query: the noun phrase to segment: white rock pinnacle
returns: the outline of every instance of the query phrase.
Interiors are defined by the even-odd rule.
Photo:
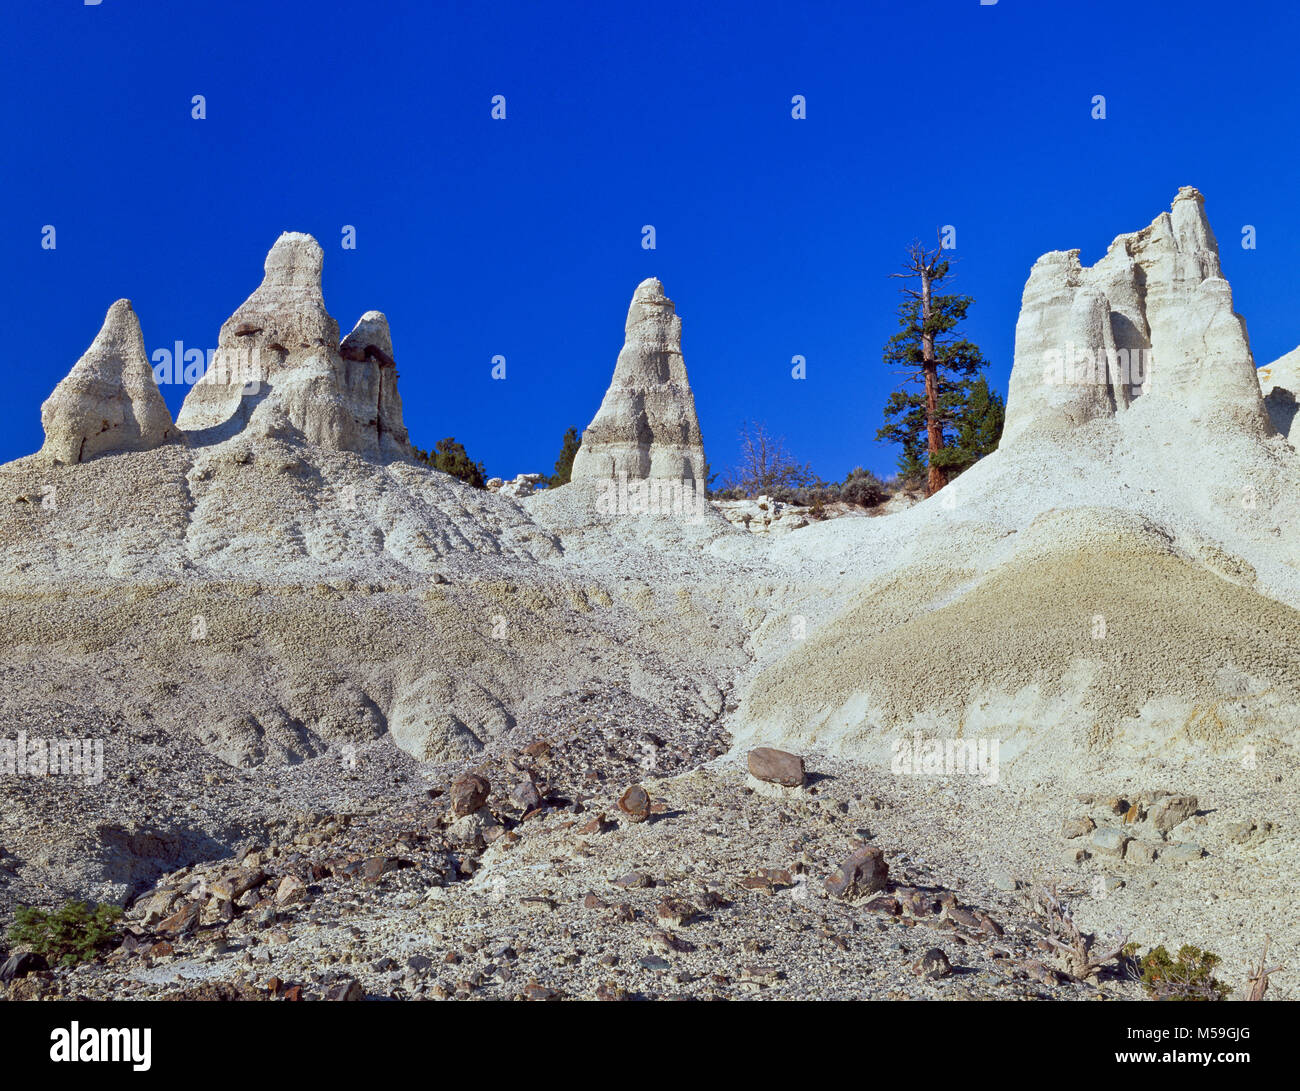
[[[1078,250],[1049,252],[1037,261],[1026,284],[1016,334],[1015,362],[1010,382],[1003,447],[1025,437],[1062,434],[1090,420],[1123,412],[1139,397],[1160,398],[1195,422],[1215,421],[1262,435],[1270,434],[1243,319],[1233,311],[1231,289],[1221,273],[1217,243],[1204,213],[1203,196],[1192,187],[1181,188],[1171,208],[1144,230],[1116,237],[1105,256],[1091,268],[1081,268]]]
[[[129,300],[120,299],[111,306],[101,329],[90,347],[40,408],[46,438],[40,453],[46,460],[67,464],[79,463],[108,452],[148,450],[178,436],[149,364],[139,322]]]
[[[613,378],[596,415],[583,434],[572,470],[572,480],[610,480],[625,472],[629,479],[664,478],[692,481],[704,478],[704,452],[698,419],[681,351],[681,321],[658,279],[649,278],[637,287],[628,313],[625,344],[617,360]]]
[[[389,456],[408,451],[386,318],[377,312],[368,312],[341,347],[336,323],[326,310],[321,289],[323,251],[312,236],[299,233],[283,233],[268,254],[262,284],[222,326],[213,365],[189,393],[176,422],[199,442],[223,440],[247,428],[266,434],[280,431],[285,422],[310,442],[334,449]]]

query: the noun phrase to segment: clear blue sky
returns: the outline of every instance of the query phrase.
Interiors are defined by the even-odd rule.
[[[712,466],[732,464],[741,419],[762,419],[825,478],[838,479],[856,464],[891,473],[896,452],[873,441],[893,378],[879,354],[895,327],[896,269],[909,240],[955,225],[960,289],[976,297],[967,332],[986,352],[992,383],[1005,392],[1021,290],[1034,259],[1045,250],[1079,247],[1091,263],[1116,234],[1145,226],[1185,183],[1202,189],[1259,365],[1300,342],[1296,43],[1300,30],[1296,3],[947,0],[880,3],[496,3],[104,0],[4,4],[2,245],[9,408],[0,459],[39,448],[39,405],[86,348],[115,298],[132,299],[148,346],[215,347],[219,325],[258,284],[265,252],[282,229],[311,231],[325,246],[325,300],[344,332],[371,307],[390,316],[409,431],[422,447],[453,434],[495,474],[551,470],[566,425],[586,426],[598,406],[620,348],[627,303],[641,278],[660,276],[684,323],[684,350]],[[1257,227],[1258,249],[1241,249],[1241,225]],[[1092,95],[1106,95],[1108,119],[1090,118]],[[789,378],[793,355],[807,357],[808,379]],[[807,96],[807,120],[791,119],[792,95]],[[495,354],[507,357],[507,381],[489,378]],[[192,95],[206,95],[207,120],[191,119]],[[341,249],[342,225],[356,225],[357,250]],[[506,95],[507,120],[490,119],[494,94]],[[641,249],[642,225],[656,226],[657,250]],[[56,225],[57,250],[40,248],[44,224]],[[184,390],[164,391],[175,413]]]

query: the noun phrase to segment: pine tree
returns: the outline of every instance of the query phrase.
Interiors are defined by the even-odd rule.
[[[562,448],[554,467],[554,472],[548,481],[548,487],[553,489],[571,482],[572,469],[575,457],[580,445],[580,441],[576,427],[570,426],[566,432],[563,439]]]
[[[900,329],[883,348],[884,363],[905,368],[909,371],[902,384],[918,384],[921,390],[899,389],[892,394],[885,408],[886,423],[878,432],[876,438],[900,443],[904,449],[899,461],[900,476],[925,477],[927,497],[945,486],[952,471],[962,468],[964,454],[953,446],[954,434],[971,387],[973,378],[986,364],[977,346],[954,335],[974,300],[970,296],[938,294],[937,290],[950,276],[950,263],[942,258],[942,247],[927,251],[919,241],[909,247],[903,273],[891,274],[897,278],[919,281],[919,288],[902,287],[905,298],[898,310]]]
[[[450,436],[438,441],[433,452],[426,452],[414,447],[415,458],[433,468],[452,475],[476,488],[485,488],[487,477],[483,462],[474,463],[469,457],[463,445]]]
[[[999,443],[1005,418],[1005,403],[998,393],[989,389],[986,378],[982,374],[972,383],[958,426],[955,446],[961,453],[960,461],[954,465],[958,472],[967,469],[982,458],[996,450]]]

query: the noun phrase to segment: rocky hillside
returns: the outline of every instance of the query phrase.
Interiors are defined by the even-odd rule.
[[[824,521],[703,500],[703,438],[681,351],[682,320],[657,279],[637,286],[610,386],[584,435],[570,486],[531,492],[531,479],[478,491],[415,460],[403,417],[392,330],[371,310],[343,338],[321,295],[322,250],[308,235],[283,234],[267,257],[262,284],[222,327],[214,362],[172,423],[151,374],[130,302],[113,303],[100,336],[43,405],[41,451],[0,468],[0,741],[86,740],[102,764],[75,774],[28,768],[0,778],[0,914],[81,896],[128,906],[122,941],[106,960],[73,972],[27,969],[7,986],[13,996],[461,997],[472,996],[1096,997],[1137,995],[1131,980],[1062,956],[1059,898],[1100,956],[1113,938],[1214,948],[1232,987],[1244,985],[1267,926],[1278,962],[1293,962],[1299,938],[1283,896],[1296,879],[1296,732],[1300,707],[1300,458],[1287,439],[1288,358],[1257,372],[1198,192],[1187,187],[1149,227],[1120,237],[1091,269],[1071,250],[1041,257],[1025,285],[1003,446],[932,499]],[[988,759],[969,771],[921,760],[933,747]]]

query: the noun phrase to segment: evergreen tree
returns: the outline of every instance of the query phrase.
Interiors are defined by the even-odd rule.
[[[553,489],[571,482],[572,469],[575,457],[580,445],[580,440],[576,427],[570,426],[566,432],[563,439],[562,448],[554,467],[554,472],[549,479],[548,487]]]
[[[964,453],[954,446],[954,436],[975,375],[986,365],[978,347],[954,334],[974,300],[970,297],[936,292],[950,276],[950,263],[942,258],[942,247],[927,251],[920,242],[911,244],[903,271],[892,276],[920,282],[918,287],[902,287],[905,298],[898,311],[900,329],[883,348],[884,363],[905,368],[904,389],[895,390],[885,408],[886,423],[878,432],[876,438],[900,443],[904,449],[898,463],[901,477],[925,477],[927,497],[939,491],[947,482],[951,473],[963,468]],[[906,388],[911,384],[920,386],[919,390]]]
[[[957,450],[961,452],[961,459],[956,465],[958,472],[967,469],[980,459],[996,450],[1001,437],[1005,416],[1005,403],[998,393],[989,389],[986,378],[981,374],[972,384],[959,422],[955,443]]]
[[[426,452],[414,447],[414,454],[417,459],[433,468],[452,475],[476,488],[485,488],[487,477],[485,468],[481,462],[475,463],[469,457],[464,447],[451,436],[438,441],[433,452]]]

